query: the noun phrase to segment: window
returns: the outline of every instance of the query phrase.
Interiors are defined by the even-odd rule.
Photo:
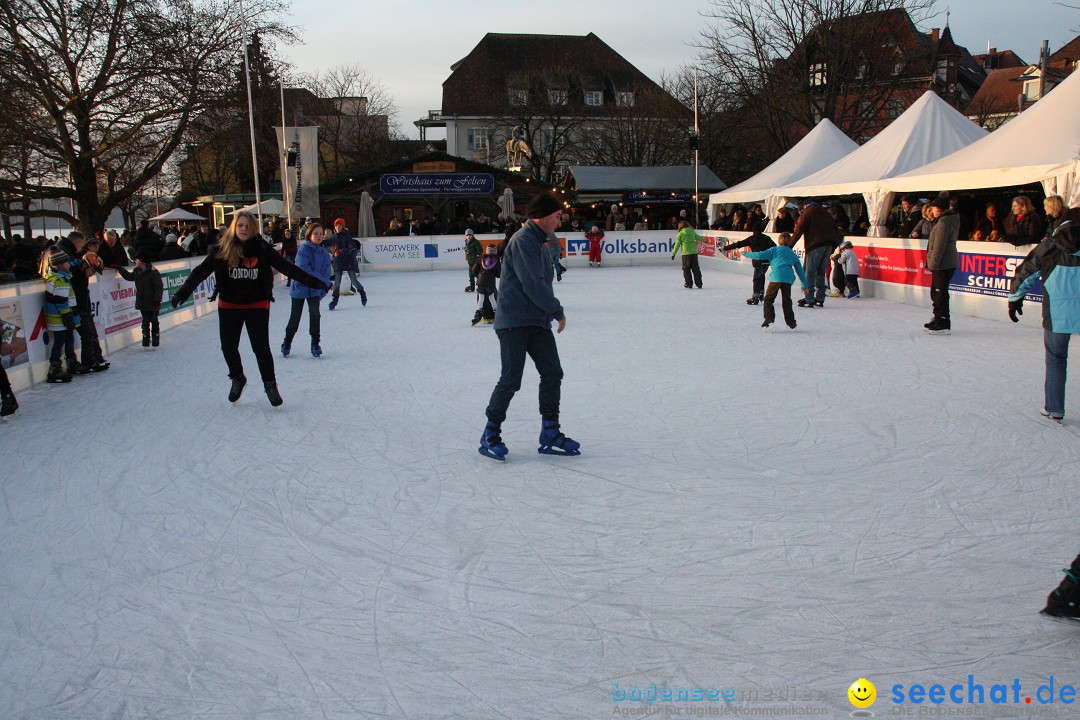
[[[904,64],[902,55],[898,52],[894,57],[891,73],[894,77],[900,75],[903,69]]]
[[[584,103],[588,106],[603,106],[603,91],[597,90],[587,91],[584,92]]]
[[[889,100],[886,105],[886,115],[889,120],[894,119],[900,116],[906,108],[903,100],[894,98]]]
[[[1025,101],[1033,101],[1039,99],[1039,84],[1038,80],[1032,80],[1023,82],[1023,93]]]
[[[467,148],[470,150],[487,150],[489,147],[489,142],[492,130],[484,128],[471,128],[467,130]]]
[[[864,59],[860,59],[856,69],[855,76],[854,76],[856,80],[861,80],[865,79],[868,73],[868,62]]]
[[[948,59],[942,59],[937,61],[936,68],[936,77],[937,81],[944,85],[948,82],[951,68],[951,64]]]
[[[508,98],[510,106],[523,106],[528,104],[528,89],[519,89],[513,88],[509,90]]]
[[[631,91],[616,92],[616,105],[620,107],[633,107],[635,103],[634,93]]]
[[[548,94],[548,101],[550,105],[555,106],[567,105],[568,101],[568,92],[565,90],[553,89],[549,89]]]
[[[826,85],[826,63],[813,63],[810,67],[810,83],[811,87],[822,87]]]

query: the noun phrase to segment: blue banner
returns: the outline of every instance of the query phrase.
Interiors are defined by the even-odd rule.
[[[380,175],[380,190],[384,196],[419,195],[493,195],[495,190],[494,175],[489,173],[392,173]]]
[[[959,252],[959,265],[950,282],[950,290],[1001,297],[1008,295],[1016,268],[1025,260],[1021,257],[991,254]],[[1041,280],[1037,280],[1026,297],[1031,301],[1043,302],[1043,291]]]

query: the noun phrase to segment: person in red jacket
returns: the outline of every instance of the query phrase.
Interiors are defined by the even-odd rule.
[[[230,402],[238,401],[246,384],[239,348],[241,332],[246,325],[250,343],[257,360],[265,391],[271,404],[276,407],[284,403],[277,388],[273,359],[269,342],[269,314],[275,270],[309,287],[330,290],[332,286],[284,259],[258,234],[256,217],[246,212],[236,212],[231,226],[224,232],[215,251],[193,270],[187,280],[173,296],[170,302],[174,308],[183,303],[205,278],[215,274],[221,348],[227,364],[232,382],[228,398]]]
[[[585,237],[589,242],[589,261],[590,267],[600,267],[602,259],[602,242],[605,234],[603,229],[597,223],[593,223],[585,233]]]

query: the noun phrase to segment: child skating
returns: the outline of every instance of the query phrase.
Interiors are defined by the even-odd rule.
[[[143,250],[136,257],[134,270],[128,270],[123,267],[116,267],[117,272],[125,279],[134,283],[136,294],[135,308],[140,312],[142,319],[141,329],[142,333],[141,345],[145,348],[160,346],[160,326],[158,318],[163,291],[163,283],[159,272],[152,264],[152,254]]]
[[[790,246],[794,243],[791,233],[781,233],[778,237],[780,244],[770,249],[758,252],[744,252],[743,256],[752,259],[768,261],[771,268],[770,280],[764,296],[764,319],[762,330],[769,330],[775,320],[775,311],[774,304],[777,294],[781,294],[784,319],[789,328],[793,329],[797,326],[791,300],[791,289],[796,273],[800,279],[804,293],[808,291],[807,277],[800,261]]]
[[[472,268],[473,274],[476,279],[476,290],[481,306],[474,315],[472,322],[474,326],[482,321],[486,324],[494,324],[495,314],[493,300],[497,300],[497,281],[501,273],[501,261],[498,254],[498,246],[494,244],[489,244],[484,251],[483,255]]]

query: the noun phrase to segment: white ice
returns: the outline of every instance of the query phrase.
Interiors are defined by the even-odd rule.
[[[573,268],[556,287],[569,321],[558,343],[564,367],[562,428],[584,446],[577,459],[537,455],[537,376],[530,365],[503,429],[510,460],[501,466],[475,452],[499,366],[498,342],[490,327],[468,325],[475,306],[463,271],[365,274],[369,306],[349,296],[323,318],[323,359],[309,356],[305,319],[288,360],[274,352],[284,407],[268,406],[246,338],[242,347],[250,383],[240,402],[230,406],[214,314],[165,333],[158,352],[134,347],[113,355],[109,372],[20,392],[21,416],[1,426],[3,504],[0,518],[0,716],[7,718],[606,718],[643,704],[613,702],[613,688],[732,688],[741,694],[793,686],[816,701],[658,702],[661,712],[806,706],[846,718],[848,685],[862,676],[877,684],[876,715],[890,717],[892,685],[1021,682],[1027,697],[1041,684],[1080,682],[1080,628],[1049,622],[1036,614],[1077,551],[1080,383],[1069,387],[1064,427],[1042,419],[1043,347],[1039,329],[957,316],[951,337],[925,335],[929,310],[872,299],[829,299],[824,310],[797,310],[799,330],[760,331],[761,309],[744,305],[750,278],[705,267],[705,291],[685,290],[675,264],[659,267]],[[288,305],[279,299],[271,314],[273,347],[281,341]],[[984,707],[990,717],[1031,717],[1032,707]]]

